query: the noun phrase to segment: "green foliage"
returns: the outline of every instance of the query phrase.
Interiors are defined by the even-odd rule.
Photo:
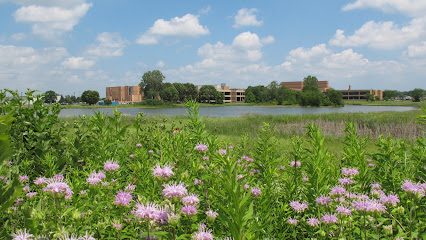
[[[219,104],[223,103],[223,99],[224,97],[222,93],[218,92],[214,86],[208,85],[203,85],[199,90],[199,101],[202,103],[214,103]]]
[[[320,90],[318,84],[318,79],[314,76],[308,75],[310,76],[305,77],[303,81],[304,82],[302,90],[304,92],[312,91],[313,92],[320,92]]]
[[[173,85],[170,86],[162,89],[159,94],[163,101],[170,102],[176,102],[179,98],[179,93]]]
[[[335,90],[332,88],[328,90],[327,90],[325,94],[328,99],[331,103],[332,105],[337,106],[344,106],[343,95],[340,91]]]
[[[256,102],[256,98],[254,94],[252,94],[254,93],[250,91],[250,93],[249,91],[245,97],[245,102],[248,103],[254,103]]]
[[[57,98],[57,94],[53,91],[51,90],[44,92],[44,102],[47,103],[55,103]]]
[[[144,73],[142,77],[141,82],[139,85],[144,94],[144,99],[155,99],[159,97],[159,94],[162,88],[163,82],[165,78],[165,76],[158,70],[152,70],[154,71],[149,71]]]
[[[85,102],[90,105],[96,104],[99,100],[99,93],[97,91],[91,90],[87,90],[83,92],[81,98],[82,101]]]
[[[319,107],[323,101],[324,97],[323,93],[322,93],[318,91],[303,91],[300,95],[300,105],[303,106],[308,106]]]
[[[111,105],[112,103],[113,102],[109,99],[105,99],[104,102],[105,105]]]
[[[386,100],[391,100],[396,98],[397,96],[398,98],[398,91],[394,90],[384,90],[383,93],[383,99]]]
[[[418,88],[414,88],[416,89],[411,90],[409,94],[410,94],[412,98],[413,96],[413,101],[416,102],[420,102],[425,95],[426,95],[425,90]]]

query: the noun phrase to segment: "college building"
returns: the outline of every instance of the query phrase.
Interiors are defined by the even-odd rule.
[[[120,104],[132,103],[141,102],[143,99],[143,92],[140,91],[140,86],[118,86],[116,87],[106,87],[106,99],[108,99],[114,102],[118,102]]]
[[[288,88],[293,89],[297,91],[302,91],[302,90],[304,86],[304,82],[302,81],[296,81],[292,82],[281,82],[281,86],[283,86]],[[331,88],[329,85],[328,81],[318,81],[318,84],[320,91],[324,92]]]
[[[220,92],[222,92],[224,95],[224,103],[240,103],[244,102],[245,98],[245,90],[247,89],[231,88],[224,83],[215,86],[217,91]]]

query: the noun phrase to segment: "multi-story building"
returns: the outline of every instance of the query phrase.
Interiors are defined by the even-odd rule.
[[[302,81],[296,81],[292,82],[281,82],[281,86],[284,86],[288,88],[293,89],[297,91],[302,91],[302,90],[304,86],[304,82]],[[318,84],[320,91],[324,92],[331,88],[329,85],[328,81],[318,81]]]
[[[222,92],[224,95],[224,103],[240,103],[244,102],[245,98],[245,89],[241,89],[233,88],[232,89],[224,83],[220,84],[222,85],[217,85],[215,86],[218,92]]]
[[[108,99],[114,102],[117,102],[121,104],[126,103],[130,103],[141,102],[143,98],[143,92],[140,91],[140,86],[119,86],[117,87],[107,87],[106,90],[106,99]]]
[[[349,86],[348,90],[337,90],[340,91],[343,95],[343,100],[367,100],[366,94],[370,94],[374,96],[374,98],[378,98],[381,100],[383,100],[383,91],[381,90],[372,90],[374,89],[366,90],[355,90],[351,89],[351,86]]]

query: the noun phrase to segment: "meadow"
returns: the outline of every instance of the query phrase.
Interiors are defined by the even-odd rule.
[[[59,118],[60,105],[44,105],[41,98],[28,107],[23,99],[16,98],[6,99],[0,94],[0,213],[0,239],[259,239],[426,239],[426,182],[426,139],[424,135],[426,112],[418,111],[395,113],[339,114],[272,116],[250,115],[239,118],[204,118],[198,115],[199,104],[187,101],[188,115],[173,118],[158,116],[124,116],[116,109],[113,115],[96,114],[89,117]],[[28,99],[33,99],[33,92],[27,92]]]

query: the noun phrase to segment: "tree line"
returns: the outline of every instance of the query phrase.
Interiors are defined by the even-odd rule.
[[[392,100],[399,99],[403,100],[407,98],[407,97],[411,97],[412,98],[411,100],[415,102],[420,102],[426,95],[426,89],[415,88],[415,89],[408,91],[387,90],[384,90],[383,93],[383,100]]]
[[[83,92],[81,96],[77,97],[72,95],[66,95],[65,97],[62,95],[58,94],[54,91],[53,90],[49,90],[44,93],[44,103],[52,104],[57,102],[61,104],[73,104],[77,103],[84,102],[90,105],[96,104],[99,101],[100,97],[99,92],[92,90],[87,90]],[[60,95],[59,100],[58,99],[58,95],[59,97]]]
[[[249,86],[245,92],[245,103],[275,103],[279,105],[291,105],[298,104],[302,106],[342,106],[344,105],[342,92],[333,89],[329,89],[325,92],[321,91],[318,84],[318,79],[314,76],[309,76],[303,79],[304,84],[301,92],[281,85],[276,81],[271,82],[268,86],[259,85],[257,86]]]

